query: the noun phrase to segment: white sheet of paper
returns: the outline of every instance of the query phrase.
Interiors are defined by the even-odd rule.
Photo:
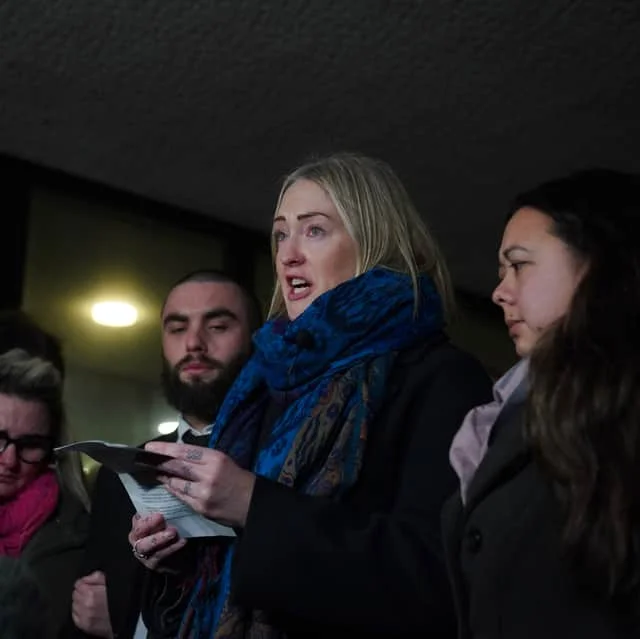
[[[163,485],[158,485],[147,487],[140,484],[129,474],[124,473],[119,476],[137,512],[141,514],[161,513],[169,524],[175,527],[183,538],[226,536],[235,536],[233,529],[219,524],[200,515],[167,491]]]
[[[183,538],[197,537],[235,536],[233,529],[217,523],[202,516],[167,491],[164,486],[153,481],[155,469],[161,462],[172,458],[139,448],[96,440],[87,440],[61,446],[55,449],[55,453],[77,452],[86,454],[118,474],[137,512],[142,514],[161,513],[167,522],[176,528]]]

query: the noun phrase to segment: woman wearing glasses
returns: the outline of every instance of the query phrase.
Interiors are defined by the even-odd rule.
[[[66,468],[52,468],[53,450],[63,439],[62,375],[59,369],[49,360],[18,347],[0,354],[0,555],[19,558],[34,575],[46,601],[48,617],[40,610],[33,612],[42,616],[47,628],[47,636],[58,637],[69,615],[72,587],[78,571],[88,520],[80,484],[72,480],[74,473]]]

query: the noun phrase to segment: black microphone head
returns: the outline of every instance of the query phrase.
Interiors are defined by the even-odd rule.
[[[315,341],[313,336],[310,331],[304,329],[299,330],[295,337],[295,342],[298,347],[302,349],[311,350],[315,347]]]

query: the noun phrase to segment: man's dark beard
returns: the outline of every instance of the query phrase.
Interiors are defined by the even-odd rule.
[[[241,369],[248,359],[248,354],[242,352],[226,365],[210,358],[185,358],[174,369],[164,357],[161,377],[163,390],[166,401],[183,415],[190,416],[209,424],[213,422],[225,396]],[[190,361],[201,361],[220,371],[215,379],[208,381],[196,379],[189,383],[181,380],[179,375],[180,367]]]

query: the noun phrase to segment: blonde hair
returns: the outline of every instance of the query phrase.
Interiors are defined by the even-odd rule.
[[[441,297],[445,315],[450,316],[454,309],[453,288],[449,272],[438,244],[414,206],[404,186],[389,165],[382,161],[353,153],[338,153],[308,162],[290,173],[284,180],[277,202],[276,211],[280,208],[285,192],[298,180],[310,180],[322,188],[330,197],[345,227],[357,246],[357,258],[356,277],[379,265],[409,275],[412,281],[417,304],[419,274],[426,273],[432,278]],[[270,318],[284,314],[285,306],[280,284],[276,276],[269,314]],[[271,242],[272,258],[275,265],[277,248],[273,236]]]
[[[40,357],[31,355],[21,348],[14,348],[0,355],[0,393],[18,397],[27,401],[41,402],[45,407],[48,415],[50,432],[55,447],[72,441],[68,431],[64,414],[63,395],[63,381],[62,374],[53,363]],[[74,454],[66,454],[56,463],[60,484],[81,501],[88,511],[90,502],[83,477],[81,464],[78,456]]]

